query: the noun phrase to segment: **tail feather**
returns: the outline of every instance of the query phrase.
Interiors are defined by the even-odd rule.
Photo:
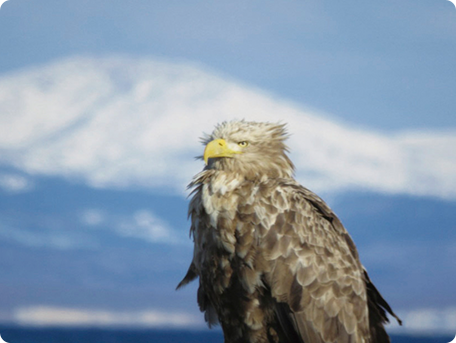
[[[402,321],[393,311],[389,305],[371,281],[366,271],[364,271],[367,293],[368,300],[369,318],[371,335],[372,343],[389,343],[390,339],[388,335],[385,330],[384,325],[390,321],[387,316],[387,312],[396,319],[400,326],[402,325]]]
[[[177,290],[186,285],[192,281],[197,278],[198,275],[197,274],[195,268],[193,264],[191,264],[187,272],[187,273],[180,283],[178,285],[176,288],[176,290]]]

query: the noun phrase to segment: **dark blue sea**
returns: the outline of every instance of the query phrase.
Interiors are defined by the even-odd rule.
[[[88,329],[60,328],[29,328],[14,326],[0,326],[0,335],[5,342],[12,343],[130,343],[219,343],[223,343],[223,337],[221,331],[193,331],[171,330],[151,330],[129,329],[98,329],[92,328]],[[391,335],[392,343],[449,343],[454,337],[447,336],[429,337],[422,337]]]

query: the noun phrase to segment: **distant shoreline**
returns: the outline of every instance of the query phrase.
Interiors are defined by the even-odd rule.
[[[148,343],[152,341],[155,343],[194,343],[198,342],[217,343],[223,343],[223,336],[220,329],[210,330],[203,330],[199,328],[191,329],[185,329],[124,327],[120,328],[112,327],[65,327],[61,326],[57,327],[22,326],[17,324],[0,324],[0,334],[3,340],[9,343],[55,343],[64,341],[74,343],[119,343],[132,340],[136,343]],[[435,336],[425,335],[421,336],[417,335],[406,335],[390,334],[393,343],[448,343],[454,338],[450,335],[441,335]]]

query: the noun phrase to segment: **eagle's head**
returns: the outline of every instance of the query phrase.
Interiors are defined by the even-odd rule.
[[[287,178],[293,175],[294,167],[291,161],[287,155],[288,149],[284,142],[288,137],[284,124],[276,124],[265,122],[248,122],[243,120],[237,121],[224,122],[216,126],[212,134],[201,139],[206,146],[203,157],[208,169],[213,169],[236,173],[240,174],[246,178],[252,180],[264,177],[275,178]]]

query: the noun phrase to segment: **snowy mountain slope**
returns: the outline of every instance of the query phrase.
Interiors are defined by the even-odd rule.
[[[320,191],[362,189],[385,193],[421,195],[455,199],[456,195],[456,129],[432,132],[411,132],[381,133],[336,122],[320,114],[202,68],[186,63],[174,63],[145,59],[122,57],[115,58],[73,57],[46,65],[22,70],[0,78],[0,163],[20,169],[30,174],[51,175],[81,180],[95,187],[127,188],[134,186],[181,192],[188,180],[203,165],[192,158],[201,154],[202,148],[197,141],[203,132],[211,132],[216,123],[234,118],[251,120],[287,122],[291,135],[289,142],[297,169],[298,179]]]

